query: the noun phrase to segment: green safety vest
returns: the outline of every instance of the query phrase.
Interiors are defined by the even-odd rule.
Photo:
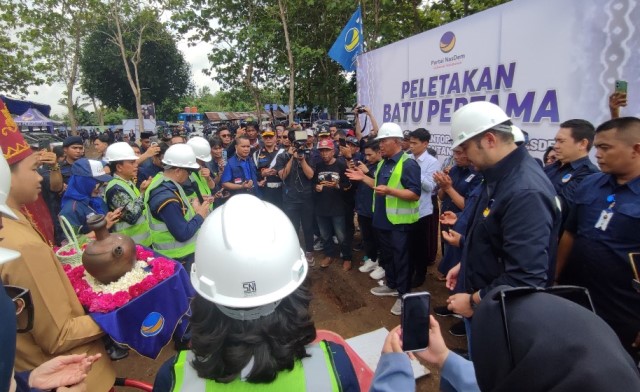
[[[211,190],[208,186],[207,182],[198,171],[193,173],[191,173],[189,177],[192,182],[196,184],[201,196],[211,196]],[[197,194],[195,191],[190,194],[186,195],[190,203],[193,199],[197,199]],[[213,202],[209,208],[213,211]]]
[[[149,233],[149,229],[145,210],[134,224],[121,221],[117,222],[114,226],[114,231],[128,236],[132,238],[136,244],[138,244],[149,247],[151,243]],[[107,185],[104,196],[105,202],[107,202],[106,197],[107,191],[108,191],[115,186],[119,186],[133,199],[137,199],[141,196],[139,190],[134,186],[133,186],[123,179],[115,176]]]
[[[200,378],[190,364],[195,357],[192,351],[180,351],[174,365],[175,382],[172,391],[193,392],[230,391],[251,392],[318,391],[337,392],[342,390],[333,362],[329,347],[326,342],[322,341],[307,348],[307,352],[311,356],[295,361],[293,369],[280,371],[273,382],[268,384],[262,383],[251,383],[237,379],[229,383],[221,383],[211,380]]]
[[[165,177],[161,171],[152,180],[145,192],[144,199],[146,215],[149,228],[152,248],[164,256],[174,259],[180,259],[194,253],[195,249],[196,235],[184,242],[177,241],[168,229],[164,222],[155,218],[151,212],[149,206],[150,193],[164,182],[169,181],[176,185],[182,202],[186,207],[186,212],[184,216],[185,222],[189,221],[196,215],[194,210],[189,203],[182,187],[174,181]]]
[[[385,199],[386,214],[389,221],[393,224],[411,224],[419,221],[419,201],[407,201],[393,196],[387,195]],[[403,169],[403,163],[409,158],[407,154],[403,154],[398,162],[393,169],[387,185],[389,188],[400,189],[405,189],[401,183],[401,177]],[[378,174],[384,162],[382,159],[378,164],[375,173],[374,186],[377,186],[377,182]],[[375,209],[375,201],[376,195],[374,191],[373,198],[372,213]]]

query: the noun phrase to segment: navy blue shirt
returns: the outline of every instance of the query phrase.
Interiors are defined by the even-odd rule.
[[[66,218],[77,234],[87,234],[92,231],[87,224],[87,215],[92,214],[98,214],[98,212],[92,208],[89,204],[83,201],[69,200],[62,208],[59,214]],[[106,204],[103,206],[104,211],[108,211]]]
[[[589,289],[597,314],[608,322],[621,323],[634,327],[636,331],[640,331],[640,295],[632,286],[633,276],[629,253],[640,253],[640,176],[623,185],[617,184],[615,178],[609,174],[599,173],[585,178],[576,189],[574,207],[570,212],[564,230],[574,234],[574,246],[570,257],[572,263],[576,263],[579,269],[583,284]],[[603,211],[610,208],[613,213],[605,230],[595,227]]]
[[[528,153],[523,145],[513,151],[492,167],[482,171],[484,179],[481,195],[473,207],[473,217],[467,228],[462,258],[465,280],[465,291],[470,292],[481,291],[481,297],[496,286],[505,285],[516,287],[521,286],[545,286],[553,281],[555,268],[555,259],[561,215],[553,186],[540,167]]]
[[[466,200],[469,194],[482,180],[482,175],[469,167],[456,166],[451,167],[449,174],[452,181],[452,187]],[[462,210],[456,206],[449,195],[445,193],[442,200],[441,207],[441,211],[450,211],[456,213],[456,214]]]
[[[386,212],[386,196],[382,195],[376,195],[375,200],[375,209],[373,215],[373,227],[383,230],[389,230],[406,231],[412,229],[412,224],[400,224],[394,225],[388,220]],[[416,161],[412,159],[406,159],[403,163],[403,168],[400,181],[403,187],[420,196],[421,192],[421,171],[420,167]],[[390,158],[384,160],[379,172],[377,174],[377,185],[387,185],[393,170],[400,159],[405,153],[401,151]]]
[[[184,217],[187,207],[186,205],[187,201],[180,198],[178,189],[174,183],[170,181],[164,181],[162,184],[152,190],[148,199],[150,211],[153,217],[164,222],[172,236],[179,242],[184,242],[195,236],[204,220],[201,216],[197,214],[190,220],[186,223]]]
[[[373,189],[363,182],[357,183],[356,196],[356,206],[355,210],[358,215],[373,218]],[[366,176],[373,178],[377,166],[377,162],[373,164],[367,164],[369,171]]]
[[[155,175],[163,171],[163,168],[155,165],[152,158],[150,158],[142,162],[138,169],[137,180],[136,185],[140,188],[141,183],[147,179],[155,177]]]
[[[253,180],[253,186],[252,191],[258,198],[261,194],[260,188],[258,185],[257,170],[255,164],[250,156],[245,159],[240,159],[236,154],[228,160],[221,178],[221,183],[228,183],[228,182],[239,185],[246,181]],[[245,193],[245,191],[230,191],[232,194]]]
[[[563,212],[569,210],[569,208],[573,202],[576,188],[585,177],[591,174],[598,173],[599,169],[591,162],[588,156],[586,156],[564,165],[559,161],[545,167],[544,172],[550,180],[557,194],[560,196],[563,203]]]

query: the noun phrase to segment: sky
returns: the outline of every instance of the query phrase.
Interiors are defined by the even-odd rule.
[[[186,38],[178,42],[178,47],[185,56],[185,60],[191,65],[191,69],[192,79],[197,90],[202,87],[207,86],[214,92],[219,90],[219,85],[208,76],[202,73],[202,69],[210,66],[207,55],[212,48],[212,44],[200,42],[196,46],[188,47]],[[66,96],[66,89],[64,85],[60,83],[50,85],[45,85],[34,87],[29,89],[29,94],[26,99],[34,102],[43,103],[51,106],[51,113],[62,116],[66,114],[66,107],[58,103],[59,99]],[[93,108],[90,105],[87,109],[93,112]],[[79,93],[77,91],[73,97],[77,97]],[[90,102],[87,98],[86,102]]]

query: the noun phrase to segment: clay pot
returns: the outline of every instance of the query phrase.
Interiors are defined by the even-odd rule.
[[[105,216],[95,214],[87,217],[87,223],[90,229],[95,232],[96,240],[88,244],[82,257],[82,262],[86,271],[101,283],[108,284],[116,281],[128,272],[132,270],[136,262],[136,250],[134,241],[130,237],[120,234],[110,234],[107,229]]]

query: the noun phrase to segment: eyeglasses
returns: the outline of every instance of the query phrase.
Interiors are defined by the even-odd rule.
[[[17,333],[23,333],[28,332],[33,328],[34,310],[31,295],[28,289],[16,286],[4,285],[7,294],[12,300],[16,308],[17,328]]]
[[[532,293],[543,292],[561,297],[584,307],[595,314],[595,309],[587,289],[583,287],[573,286],[565,285],[567,286],[555,286],[547,288],[535,287],[518,287],[503,290],[496,294],[495,299],[499,296],[501,307],[501,312],[505,335],[512,367],[515,367],[515,362],[513,354],[507,314],[507,302],[511,301],[516,298],[519,298]]]
[[[220,137],[229,137],[232,135],[228,134],[220,134]]]

